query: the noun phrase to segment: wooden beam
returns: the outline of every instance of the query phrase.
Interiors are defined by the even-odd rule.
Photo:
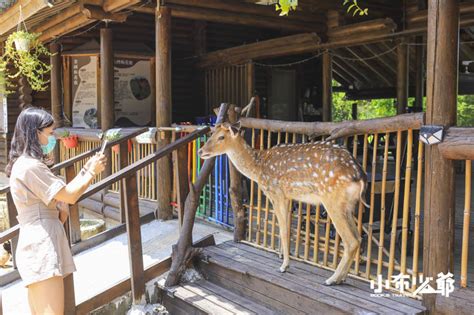
[[[86,17],[90,19],[101,20],[108,20],[121,23],[125,22],[128,16],[128,14],[122,13],[115,13],[105,12],[101,7],[90,5],[83,5],[81,11]]]
[[[235,13],[240,14],[247,14],[257,16],[276,18],[276,15],[274,6],[265,6],[253,4],[249,4],[235,1],[205,0],[163,0],[163,5],[179,5],[209,9]],[[285,17],[286,20],[310,23],[324,23],[325,18],[323,14],[319,14],[307,13],[303,11],[296,11]]]
[[[347,25],[335,27],[328,30],[327,35],[331,40],[356,36],[357,37],[363,36],[363,34],[370,34],[375,32],[378,34],[387,33],[392,33],[396,30],[397,26],[395,22],[390,18],[379,19],[371,20],[354,24]]]
[[[442,125],[448,127],[454,125],[456,121],[457,86],[458,70],[459,0],[446,1],[440,0],[429,0],[428,5],[427,70],[427,101],[426,124],[431,125]],[[423,276],[436,278],[440,272],[454,272],[453,268],[454,240],[454,216],[455,206],[454,189],[455,185],[454,162],[443,158],[439,149],[439,145],[426,146],[425,164],[424,217],[424,232],[423,257],[429,257],[429,259],[423,259]],[[436,314],[436,294],[424,294],[422,300],[429,313]],[[431,285],[436,287],[436,283],[432,281]]]
[[[227,24],[233,24],[289,31],[306,32],[325,32],[325,26],[317,23],[311,24],[300,21],[286,20],[277,16],[273,18],[264,16],[257,16],[249,14],[241,14],[232,12],[213,10],[215,9],[207,9],[196,7],[192,7],[180,5],[169,5],[168,7],[172,9],[172,16],[178,18],[206,21]],[[136,11],[142,13],[153,14],[154,9],[150,7],[142,7],[140,8],[135,8]]]
[[[390,70],[394,76],[395,76],[397,72],[394,66],[387,60],[386,55],[385,55],[378,57],[377,60]],[[378,48],[374,48],[368,45],[363,45],[362,47],[367,51],[374,56],[378,55],[382,53]]]
[[[462,128],[450,127],[447,131],[442,143],[439,144],[439,151],[443,158],[453,160],[474,160],[474,128]]]
[[[332,113],[331,115],[332,109],[332,57],[328,51],[325,51],[322,56],[322,99],[323,121],[327,122],[328,121],[332,121]]]
[[[43,33],[54,26],[58,26],[78,14],[81,13],[81,6],[78,4],[76,4],[66,8],[65,10],[61,11],[56,15],[47,20],[43,23],[33,28],[33,31],[37,33]]]
[[[331,139],[357,134],[394,132],[399,130],[414,129],[419,129],[424,123],[424,113],[411,113],[390,117],[356,121],[332,122],[292,122],[275,120],[248,118],[242,117],[240,120],[242,127],[248,128],[263,129],[273,132],[286,132],[317,136],[325,136],[329,135]]]
[[[366,66],[374,73],[383,81],[388,85],[391,85],[391,82],[387,79],[386,75],[382,74],[381,72],[376,69],[365,60],[364,60],[362,56],[355,52],[354,49],[350,48],[346,48],[353,56],[357,58],[360,62]]]
[[[408,47],[403,39],[398,45],[397,48],[398,63],[397,64],[397,114],[401,114],[406,112],[406,108],[408,104],[408,84],[409,86],[408,65],[409,61],[408,54]]]
[[[315,47],[320,43],[320,38],[314,33],[304,33],[302,34],[292,35],[258,42],[225,49],[209,53],[201,57],[197,65],[200,67],[205,67],[223,65],[244,63],[250,60],[253,60],[298,54],[310,51],[315,51]]]
[[[66,20],[56,27],[52,27],[40,35],[39,40],[43,42],[47,42],[51,40],[56,37],[58,37],[64,34],[69,33],[90,23],[95,21],[89,19],[81,13],[80,13],[70,18],[70,19]]]
[[[156,22],[155,26],[156,32],[156,118],[156,127],[167,127],[171,126],[171,108],[172,104],[171,83],[171,11],[168,7],[157,6],[156,11]],[[157,186],[157,201],[158,207],[157,214],[157,218],[162,219],[171,219],[173,215],[171,205],[171,192],[172,178],[171,161],[169,155],[157,161],[157,173],[159,174]],[[169,144],[169,137],[164,135],[158,137],[158,150]]]
[[[142,1],[140,0],[104,0],[103,7],[103,8],[105,12],[116,12],[134,5],[139,3]]]
[[[424,77],[425,69],[424,65],[425,57],[424,59],[425,51],[423,44],[422,46],[423,39],[420,35],[415,40],[418,44],[415,49],[415,104],[414,106],[421,109],[423,105],[423,99],[425,92],[425,82]]]
[[[16,27],[19,19],[20,11],[21,6],[22,15],[25,20],[44,8],[47,7],[47,2],[43,0],[17,0],[11,7],[4,11],[0,15],[0,35],[4,34],[11,30],[12,28]]]
[[[370,82],[367,76],[362,72],[356,71],[354,67],[351,65],[349,66],[350,63],[347,62],[341,58],[337,56],[333,56],[333,64],[339,68],[341,72],[346,74],[350,76],[353,80],[354,85],[358,82],[362,83],[365,82]]]

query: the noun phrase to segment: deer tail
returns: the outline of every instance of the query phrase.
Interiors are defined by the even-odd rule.
[[[361,187],[360,192],[360,201],[366,208],[370,208],[370,205],[366,202],[365,198],[365,194],[367,186],[367,181],[363,179],[362,178],[359,182],[359,183]]]

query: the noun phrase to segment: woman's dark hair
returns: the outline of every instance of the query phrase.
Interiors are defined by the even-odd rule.
[[[7,176],[10,177],[13,165],[22,154],[25,154],[30,157],[44,161],[44,155],[39,141],[37,132],[54,125],[54,120],[52,115],[46,111],[42,109],[34,107],[28,107],[22,111],[18,117],[15,128],[11,144],[11,148],[9,154],[9,161],[5,170]]]

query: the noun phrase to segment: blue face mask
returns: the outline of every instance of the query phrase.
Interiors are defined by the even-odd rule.
[[[53,135],[49,135],[51,136],[48,136],[48,144],[44,145],[41,145],[41,148],[43,152],[45,155],[51,153],[53,150],[56,144],[56,139]]]

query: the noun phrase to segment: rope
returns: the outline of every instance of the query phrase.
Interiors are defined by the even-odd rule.
[[[19,18],[17,26],[17,32],[21,31],[21,25],[23,22],[23,25],[25,29],[26,33],[28,31],[27,28],[27,27],[23,18],[22,10],[22,6],[20,4],[19,8],[20,10],[19,14]]]

